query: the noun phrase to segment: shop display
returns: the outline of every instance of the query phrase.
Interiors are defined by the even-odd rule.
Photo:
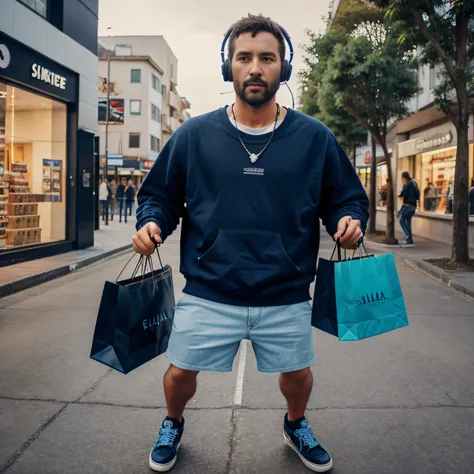
[[[52,194],[56,199],[51,200],[58,201],[62,201],[61,187],[62,162],[58,160],[43,159],[43,169],[42,192],[45,194]]]
[[[41,238],[40,217],[38,214],[38,203],[33,201],[34,197],[30,193],[30,189],[25,175],[27,174],[27,165],[20,163],[12,163],[11,167],[11,171],[5,173],[0,182],[0,247],[11,246],[18,246],[40,242]]]

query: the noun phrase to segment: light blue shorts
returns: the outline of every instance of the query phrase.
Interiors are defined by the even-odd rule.
[[[260,372],[291,372],[311,366],[315,360],[312,337],[311,314],[311,304],[307,302],[283,306],[255,307],[234,306],[215,302],[185,294],[183,298],[178,302],[175,313],[172,333],[170,337],[167,356],[171,364],[184,369],[198,371],[232,371],[233,362],[242,339],[249,339],[252,343],[257,361],[257,367]]]

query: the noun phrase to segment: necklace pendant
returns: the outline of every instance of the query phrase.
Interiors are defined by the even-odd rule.
[[[257,161],[259,157],[256,154],[252,153],[249,157],[251,162],[254,163]]]

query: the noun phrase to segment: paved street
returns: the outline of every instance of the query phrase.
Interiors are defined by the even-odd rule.
[[[162,378],[168,362],[164,356],[124,376],[89,359],[90,345],[103,282],[116,276],[128,258],[120,256],[0,301],[0,473],[147,473],[149,451],[154,442],[165,411]],[[333,474],[468,474],[473,472],[474,460],[474,303],[435,281],[399,264],[399,269],[412,325],[395,332],[357,343],[339,343],[335,338],[313,330],[317,361],[314,366],[315,383],[307,415],[316,434],[330,451],[334,459]],[[232,374],[200,374],[198,391],[185,414],[186,429],[175,473],[310,473],[283,442],[282,423],[286,405],[278,390],[278,376],[257,373],[252,348],[247,345],[242,400],[236,390],[238,355]],[[173,236],[162,248],[162,257],[175,268],[176,299],[180,297],[184,279],[178,272],[179,237]],[[330,252],[331,241],[325,237],[322,247],[323,256]]]

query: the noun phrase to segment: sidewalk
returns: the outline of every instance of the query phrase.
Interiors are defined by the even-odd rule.
[[[416,237],[414,247],[390,246],[373,242],[372,243],[369,239],[365,240],[366,247],[372,251],[384,253],[392,253],[403,259],[408,266],[414,267],[423,270],[449,286],[474,298],[474,272],[460,271],[445,271],[426,261],[427,260],[438,258],[450,258],[452,251],[452,247],[450,245],[419,237]]]
[[[44,282],[55,279],[121,252],[131,249],[131,238],[135,231],[135,216],[129,217],[127,224],[118,222],[118,216],[114,216],[114,220],[109,222],[108,227],[100,220],[100,229],[94,232],[94,247],[21,263],[1,268],[0,273],[0,298],[4,297],[37,285]]]

